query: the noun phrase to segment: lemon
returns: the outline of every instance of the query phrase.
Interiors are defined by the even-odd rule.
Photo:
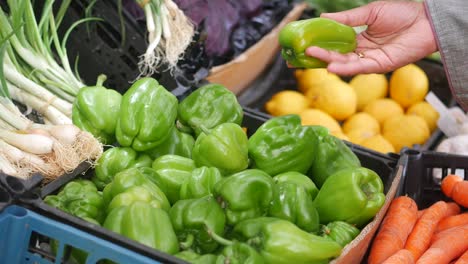
[[[382,125],[384,121],[388,118],[392,116],[400,115],[404,114],[404,111],[402,107],[395,101],[389,98],[380,98],[382,99],[377,99],[371,102],[364,108],[364,112],[365,112],[373,116]]]
[[[265,104],[265,108],[267,112],[274,116],[279,116],[291,114],[298,114],[304,110],[308,108],[309,102],[305,96],[301,93],[297,91],[289,90],[284,90],[273,95],[271,99]]]
[[[305,70],[300,69],[295,71],[295,76],[298,84],[298,88],[300,92],[306,93],[309,89],[314,87],[318,84],[324,81],[331,79],[337,80],[341,80],[339,76],[335,74],[328,72],[327,69],[323,68],[319,68],[315,69],[303,69]]]
[[[347,137],[348,136],[350,142],[357,144],[360,144],[365,140],[377,134],[376,132],[367,130],[368,129],[359,129],[359,128],[346,132],[348,133],[345,133]]]
[[[437,122],[439,118],[439,114],[429,103],[425,102],[419,102],[409,107],[407,111],[407,114],[412,115],[416,115],[421,117],[425,120],[429,127],[430,131],[434,131],[437,126]]]
[[[394,153],[395,149],[392,144],[381,135],[377,134],[361,142],[361,145],[367,148],[383,153],[390,153],[390,152]]]
[[[347,119],[344,123],[342,127],[342,130],[346,133],[352,130],[359,129],[364,129],[375,132],[376,133],[380,133],[380,125],[376,118],[375,118],[371,115],[365,112],[360,112],[353,115]]]
[[[396,152],[400,152],[403,147],[407,147],[411,148],[416,144],[424,144],[430,136],[430,132],[428,126],[423,118],[416,115],[401,115],[392,117],[386,120],[383,126],[383,131],[382,135],[392,144]]]
[[[336,132],[332,132],[331,134],[336,137],[342,140],[350,141],[349,137],[345,134],[344,133],[339,131],[334,131]]]
[[[390,78],[389,87],[390,93],[390,97],[396,101],[404,108],[406,108],[418,102],[423,101],[429,89],[429,81],[427,76],[425,72],[415,64],[409,64],[394,71]]]
[[[328,128],[331,133],[338,132],[342,132],[341,128],[338,122],[332,117],[326,113],[320,110],[316,109],[308,109],[298,114],[301,118],[302,125],[319,125]]]
[[[306,96],[309,100],[311,107],[319,109],[329,114],[334,118],[339,121],[343,120],[354,114],[356,112],[357,102],[356,94],[353,88],[346,82],[339,80],[327,80],[326,82],[322,82],[312,89],[307,90]]]
[[[357,95],[357,110],[360,111],[369,103],[373,100],[386,97],[388,90],[388,81],[385,75],[381,74],[360,74],[353,77],[349,83],[354,89]]]

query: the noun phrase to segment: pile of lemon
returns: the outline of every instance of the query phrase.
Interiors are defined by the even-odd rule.
[[[416,144],[424,144],[437,126],[438,112],[428,103],[424,99],[429,89],[429,81],[425,72],[415,64],[410,64],[396,70],[391,74],[389,80],[384,74],[368,74],[356,75],[348,82],[324,69],[316,69],[296,70],[295,75],[298,85],[298,90],[285,90],[277,93],[266,103],[265,108],[270,115],[277,116],[292,114],[299,114],[304,125],[321,125],[327,127],[333,135],[340,138],[383,153],[398,152],[404,147],[411,147]]]

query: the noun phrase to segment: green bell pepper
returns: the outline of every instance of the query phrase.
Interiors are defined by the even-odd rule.
[[[204,167],[197,168],[192,171],[191,177],[187,180],[182,183],[180,190],[180,199],[182,200],[187,199],[200,198],[213,193],[214,185],[223,178],[220,171],[214,167]]]
[[[245,242],[258,250],[267,263],[275,263],[279,264],[286,263],[328,263],[329,260],[340,255],[342,248],[339,244],[330,239],[314,235],[302,230],[292,223],[288,221],[275,218],[265,217],[260,217],[243,221],[236,225],[233,230],[233,237],[239,241]]]
[[[360,230],[354,226],[346,222],[340,221],[336,221],[330,223],[326,225],[323,225],[321,230],[322,236],[327,237],[332,239],[343,247],[344,247],[356,238],[360,234]]]
[[[261,255],[252,247],[245,243],[234,242],[230,245],[226,246],[223,250],[221,255],[219,256],[217,264],[229,263],[232,264],[263,264],[266,262]]]
[[[192,150],[195,142],[195,140],[192,135],[185,133],[181,132],[177,129],[173,129],[169,138],[162,143],[156,147],[145,152],[154,160],[164,155],[171,154],[191,158],[192,154]]]
[[[159,145],[168,138],[175,127],[175,123],[177,116],[177,111],[178,101],[176,97],[162,86],[153,78],[145,77],[135,82],[122,97],[120,116],[117,121],[116,134],[117,140],[120,145],[126,147],[131,147],[137,151],[145,151],[153,148]]]
[[[140,201],[145,202],[151,205],[156,208],[161,208],[167,211],[168,210],[162,202],[161,199],[155,199],[154,195],[146,187],[138,186],[133,186],[114,196],[107,206],[106,213],[110,213],[112,210],[121,206],[127,206],[131,204],[136,201]]]
[[[293,171],[289,171],[291,172],[287,172],[279,174],[273,177],[273,180],[276,184],[288,182],[286,183],[293,183],[306,189],[307,192],[311,195],[312,199],[315,199],[316,195],[317,195],[319,190],[311,179],[305,175],[301,173]]]
[[[208,131],[204,130],[197,138],[192,153],[192,157],[198,167],[205,166],[218,168],[223,175],[229,175],[243,170],[247,168],[249,164],[248,153],[248,140],[247,136],[240,126],[233,123],[223,123]]]
[[[225,264],[223,263],[217,263],[219,256],[212,254],[208,254],[200,255],[192,251],[186,250],[188,251],[182,251],[174,255],[176,257],[186,261],[192,264]]]
[[[44,198],[45,203],[75,216],[91,222],[97,221],[100,224],[103,220],[104,216],[103,211],[104,205],[102,195],[91,181],[82,179],[77,179],[66,184],[57,195],[50,195]]]
[[[300,228],[308,232],[315,232],[319,230],[319,215],[313,203],[313,199],[309,192],[303,187],[294,183],[288,182],[282,182],[275,185],[273,198],[269,209],[268,216],[274,217],[290,221],[295,224]]]
[[[281,54],[283,58],[296,68],[323,68],[327,66],[327,63],[316,58],[306,55],[305,52],[308,47],[317,46],[332,51],[343,53],[348,53],[353,51],[357,48],[356,33],[352,27],[345,25],[333,20],[324,18],[310,18],[312,19],[299,20],[288,23],[279,33],[279,42],[282,48]]]
[[[111,144],[115,142],[115,132],[117,120],[119,116],[122,96],[117,91],[103,87],[102,84],[106,77],[99,76],[96,86],[84,87],[80,89],[73,103],[72,114],[72,123],[81,129],[89,132],[97,138],[104,144]]]
[[[223,236],[226,221],[223,209],[220,206],[212,196],[206,196],[198,199],[178,200],[172,207],[169,212],[170,218],[180,243],[180,248],[183,250],[191,249],[197,253],[210,253],[216,250],[219,245],[209,234],[210,232],[214,232]]]
[[[105,151],[98,160],[95,169],[95,173],[91,180],[95,183],[99,190],[102,190],[105,186],[111,182],[116,174],[128,168],[137,167],[151,167],[152,161],[150,157],[146,155],[140,155],[134,150],[128,147],[114,147]]]
[[[344,221],[359,227],[363,226],[372,218],[376,215],[385,202],[385,195],[383,192],[383,183],[380,177],[373,171],[363,167],[355,168],[341,170],[329,177],[320,190],[314,201],[316,207],[319,214],[320,222],[324,224],[335,221]]]
[[[133,200],[148,201],[151,197],[151,205],[162,209],[169,212],[170,206],[169,202],[163,191],[152,181],[155,177],[156,173],[153,169],[145,167],[138,168],[131,168],[118,173],[114,178],[114,180],[103,189],[103,199],[105,208],[108,208],[110,204],[112,209],[121,206],[129,204],[127,200],[135,201]],[[148,197],[146,192],[144,192],[140,189],[130,189],[136,186],[138,186],[147,190],[152,196]],[[114,201],[117,196],[123,193],[127,194],[120,196]]]
[[[274,183],[271,177],[266,173],[260,170],[254,169],[247,169],[220,180],[214,187],[214,195],[221,206],[225,211],[227,219],[227,223],[230,225],[234,225],[243,220],[266,215],[273,196]]]
[[[248,141],[248,147],[249,155],[253,162],[253,167],[263,170],[269,174],[274,175],[290,171],[296,171],[302,173],[306,173],[312,163],[315,156],[317,141],[315,130],[324,131],[321,133],[328,133],[325,127],[314,126],[302,126],[300,117],[297,115],[286,115],[284,116],[271,118],[258,128]]]
[[[307,174],[320,189],[328,177],[343,169],[352,168],[357,168],[361,166],[360,160],[348,146],[340,139],[331,135],[320,137],[317,149],[316,157]]]
[[[182,184],[190,178],[192,174],[192,171],[196,168],[193,160],[180,156],[168,154],[160,157],[153,162],[152,167],[156,173],[154,177],[154,181],[161,189],[164,192],[170,203],[172,205],[180,199],[180,191]]]
[[[180,102],[178,109],[178,120],[182,125],[191,127],[197,136],[202,132],[202,126],[206,129],[210,129],[224,123],[233,123],[241,125],[243,118],[243,110],[237,99],[236,95],[222,85],[216,84],[209,84],[201,87],[196,90]]]
[[[127,206],[120,206],[111,211],[106,218],[103,226],[108,229],[145,245],[169,254],[176,254],[179,250],[177,237],[173,229],[168,213],[162,209],[154,207],[146,202],[137,201]]]

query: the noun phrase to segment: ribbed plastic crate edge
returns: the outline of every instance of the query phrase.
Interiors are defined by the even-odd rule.
[[[82,250],[87,254],[87,263],[96,263],[100,260],[109,260],[119,263],[132,263],[136,264],[151,263],[160,263],[145,256],[133,252],[129,249],[120,246],[73,227],[46,217],[21,206],[15,205],[7,206],[0,216],[0,224],[3,228],[0,231],[0,255],[4,261],[6,259],[11,263],[52,263],[51,256],[61,260],[65,255],[65,245]],[[59,242],[56,254],[40,247],[38,236],[45,237]],[[162,258],[157,261],[163,261],[170,260],[169,256],[167,259]]]

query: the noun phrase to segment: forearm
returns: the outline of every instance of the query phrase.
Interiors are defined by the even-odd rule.
[[[458,103],[463,107],[465,111],[468,111],[468,30],[468,0],[425,0],[426,11],[430,19],[439,50],[445,67],[448,80],[454,96]]]

